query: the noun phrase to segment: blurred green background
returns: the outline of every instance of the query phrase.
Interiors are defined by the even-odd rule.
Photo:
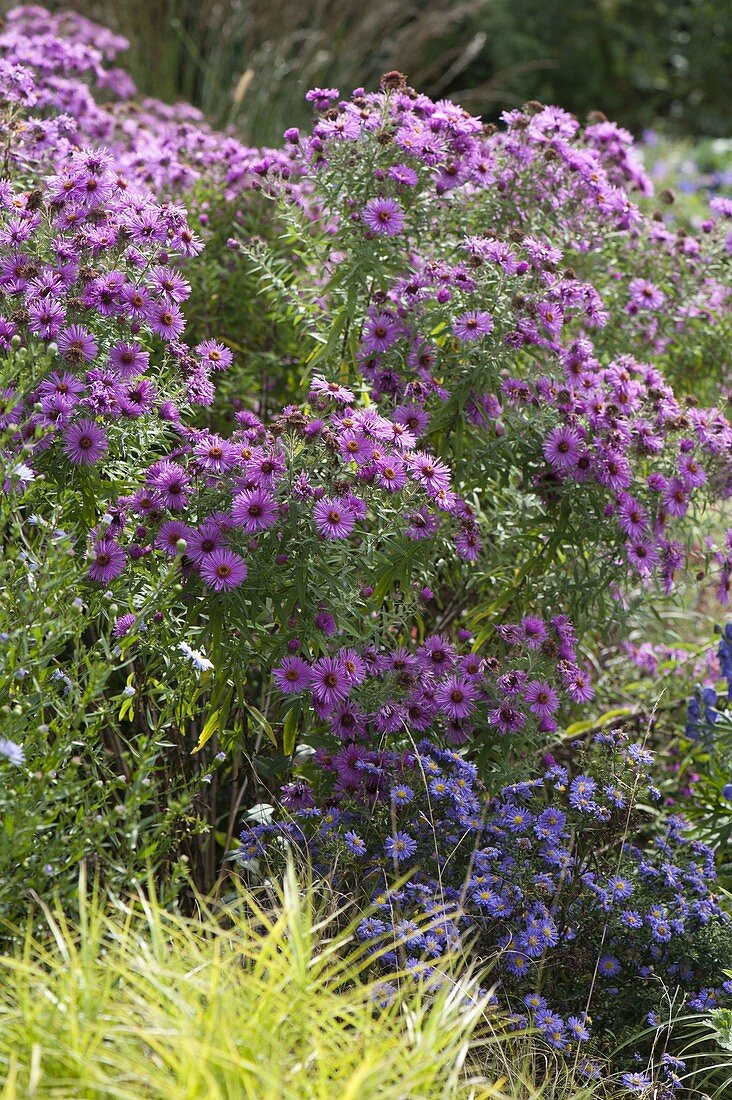
[[[597,109],[637,133],[654,126],[674,136],[724,137],[730,134],[729,76],[732,71],[732,0],[370,0],[106,0],[79,0],[69,5],[48,3],[54,11],[70,6],[128,36],[133,48],[121,63],[130,70],[141,92],[169,101],[183,98],[199,106],[217,126],[234,123],[245,139],[258,144],[275,144],[286,127],[306,123],[310,113],[302,99],[308,86],[338,86],[345,95],[358,85],[374,88],[381,73],[395,67],[405,72],[413,85],[433,96],[449,95],[488,120],[531,98],[562,105],[581,117]],[[14,5],[0,0],[0,13]]]

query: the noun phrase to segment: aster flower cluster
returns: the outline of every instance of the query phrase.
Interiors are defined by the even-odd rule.
[[[628,197],[629,188],[648,194],[652,189],[629,149],[629,136],[601,118],[582,130],[567,112],[535,106],[505,116],[506,131],[490,133],[454,105],[421,97],[391,73],[379,93],[340,100],[335,89],[312,101],[318,113],[310,136],[289,132],[323,207],[322,224],[334,238],[337,277],[318,280],[311,265],[305,277],[325,286],[327,315],[345,313],[360,335],[355,364],[389,414],[452,458],[468,435],[470,461],[456,466],[456,478],[472,491],[519,482],[552,543],[555,537],[600,557],[604,575],[627,587],[656,581],[667,593],[686,562],[684,517],[709,499],[727,499],[732,489],[732,430],[720,408],[701,408],[676,396],[665,375],[703,342],[722,363],[729,319],[728,252],[724,209],[715,209],[700,239],[641,214]],[[483,559],[479,530],[465,548],[465,557]],[[488,499],[483,522],[495,526]]]
[[[178,447],[147,468],[141,488],[115,499],[105,522],[91,531],[89,579],[107,587],[127,569],[138,588],[177,560],[176,573],[189,590],[199,578],[207,595],[243,594],[231,605],[232,623],[241,625],[246,605],[271,600],[276,627],[290,636],[294,625],[331,635],[347,616],[360,618],[373,588],[362,583],[370,569],[376,578],[387,562],[380,545],[387,531],[392,554],[400,542],[414,569],[440,545],[446,545],[446,524],[458,544],[466,525],[460,501],[452,491],[448,467],[414,448],[414,439],[397,424],[370,410],[352,406],[353,394],[341,388],[320,390],[315,384],[312,407],[290,406],[266,425],[252,413],[240,412],[237,427],[229,437],[177,423]]]
[[[471,635],[464,630],[457,646],[441,634],[430,635],[418,646],[403,646],[344,648],[310,662],[294,652],[274,667],[275,686],[285,695],[309,693],[309,703],[316,718],[327,723],[328,734],[342,743],[337,752],[321,749],[317,759],[337,773],[339,790],[379,788],[378,774],[365,765],[379,760],[371,745],[389,739],[397,743],[418,735],[441,736],[454,747],[472,740],[485,751],[487,743],[510,734],[521,739],[545,738],[557,729],[560,706],[590,700],[593,691],[587,671],[578,664],[572,624],[561,615],[548,622],[529,615],[518,624],[498,627],[498,643],[487,656],[464,649]]]
[[[660,834],[640,840],[638,802],[659,797],[649,773],[651,754],[622,735],[600,735],[587,753],[583,750],[564,765],[547,756],[540,776],[505,786],[493,796],[483,789],[476,767],[457,752],[424,740],[406,751],[365,752],[351,763],[354,781],[345,782],[339,756],[320,760],[318,770],[282,788],[282,803],[288,814],[280,821],[244,830],[240,855],[250,869],[282,852],[281,841],[305,848],[316,869],[362,897],[367,910],[358,935],[378,953],[379,967],[430,975],[441,957],[470,944],[471,953],[493,962],[498,1002],[511,1013],[514,1027],[535,1026],[550,1046],[571,1053],[606,1026],[614,1027],[623,1012],[635,1013],[637,1025],[658,1007],[663,985],[683,992],[690,1010],[728,1001],[732,985],[719,980],[723,959],[709,954],[726,921],[715,893],[714,853],[688,836],[682,818],[671,817]]]

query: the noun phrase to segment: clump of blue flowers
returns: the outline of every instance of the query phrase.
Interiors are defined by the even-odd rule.
[[[655,833],[643,808],[659,798],[650,774],[653,755],[621,734],[599,735],[590,747],[570,750],[565,764],[545,755],[542,774],[488,793],[479,780],[475,766],[457,752],[424,740],[407,752],[378,750],[360,754],[353,767],[369,780],[344,792],[337,785],[338,765],[320,760],[317,791],[303,778],[283,792],[292,812],[285,820],[249,828],[242,835],[241,857],[250,868],[284,850],[283,841],[304,849],[316,870],[359,899],[365,914],[358,931],[382,970],[431,976],[445,956],[460,950],[492,966],[497,1004],[510,1015],[512,1026],[537,1028],[551,1048],[568,1054],[587,1047],[586,1069],[592,1073],[592,1049],[602,1050],[602,1035],[617,1031],[619,1018],[640,1031],[670,992],[689,1009],[703,1010],[727,1002],[732,986],[719,980],[730,935],[714,889],[715,876],[713,851],[688,837],[684,820],[674,815]]]

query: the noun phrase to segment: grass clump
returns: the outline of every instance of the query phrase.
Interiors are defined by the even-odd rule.
[[[388,1006],[377,1010],[378,984],[363,978],[366,957],[333,912],[326,913],[312,889],[301,891],[293,874],[287,876],[275,909],[265,910],[248,894],[220,920],[207,911],[193,919],[170,912],[144,895],[129,903],[106,901],[94,892],[83,902],[79,926],[69,924],[60,910],[45,910],[46,936],[25,935],[14,954],[0,958],[0,1079],[4,1081],[2,1100],[27,1098],[195,1100],[313,1098],[426,1097],[501,1098],[502,1084],[472,1071],[496,1039],[487,1018],[487,998],[469,974],[431,993],[413,982],[404,983]]]

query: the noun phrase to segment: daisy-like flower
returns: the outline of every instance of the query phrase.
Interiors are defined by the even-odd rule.
[[[274,497],[268,490],[261,488],[257,488],[250,490],[245,490],[234,497],[232,505],[232,517],[235,524],[243,528],[246,533],[253,534],[268,529],[276,522],[278,514],[278,507]]]
[[[567,427],[561,427],[551,430],[544,441],[543,452],[545,457],[552,467],[561,473],[565,473],[571,470],[576,466],[582,447],[581,437],[574,429]]]
[[[450,487],[450,470],[446,465],[425,452],[415,451],[407,456],[407,461],[416,480],[431,494],[441,491],[448,491]]]
[[[530,681],[524,691],[524,700],[529,706],[529,710],[540,719],[550,718],[555,713],[559,706],[559,698],[556,692],[548,683],[539,681]]]
[[[372,232],[379,235],[392,236],[398,235],[403,229],[405,225],[405,215],[399,203],[392,198],[384,197],[371,199],[363,209],[362,218],[364,225]]]
[[[204,671],[213,670],[214,664],[199,651],[194,649],[187,642],[181,641],[178,647],[198,671]]]
[[[179,553],[178,542],[183,539],[187,545],[191,532],[187,525],[179,521],[171,520],[162,524],[155,538],[155,546],[170,556],[174,557]]]
[[[466,312],[455,319],[452,326],[453,334],[462,341],[475,341],[488,334],[493,330],[494,324],[492,316],[489,312],[472,310]]]
[[[321,534],[330,539],[339,539],[348,537],[355,527],[355,517],[352,511],[340,500],[328,498],[323,498],[315,504],[313,514],[316,527]]]
[[[367,850],[366,845],[362,838],[354,830],[349,830],[344,835],[344,839],[347,847],[354,855],[361,856],[365,854]]]
[[[167,340],[177,339],[182,333],[185,327],[185,319],[181,311],[174,303],[167,302],[162,304],[158,303],[151,305],[147,312],[147,320],[153,332]]]
[[[63,433],[63,450],[73,463],[86,466],[94,464],[101,458],[108,448],[108,441],[104,429],[93,421],[88,419],[82,419],[69,426]]]
[[[227,548],[221,548],[206,556],[199,567],[202,579],[207,586],[218,592],[237,587],[246,580],[248,573],[247,566],[241,557]]]
[[[613,977],[620,973],[620,964],[618,959],[610,955],[603,955],[600,959],[598,969],[599,973],[608,977]]]
[[[403,860],[410,859],[415,853],[417,849],[417,842],[408,834],[397,830],[394,835],[387,838],[384,844],[384,848],[387,855],[399,862]]]
[[[639,308],[654,309],[659,309],[664,303],[666,299],[664,294],[655,284],[640,278],[631,281],[629,288],[630,297],[632,302]]]
[[[306,661],[296,656],[284,658],[279,666],[273,668],[273,677],[276,685],[280,691],[286,694],[303,691],[309,684],[310,667]]]
[[[313,695],[314,699],[331,707],[340,701],[346,699],[350,693],[352,687],[352,683],[344,668],[342,661],[335,657],[328,656],[317,659],[313,664],[309,672],[308,685]]]
[[[100,583],[106,583],[120,575],[125,568],[126,558],[124,551],[113,539],[102,539],[97,541],[93,548],[92,562],[88,570],[88,574],[90,578]]]
[[[200,359],[210,366],[213,370],[226,370],[231,364],[233,360],[233,354],[226,346],[214,340],[208,340],[196,345],[195,350]]]
[[[124,379],[132,378],[145,371],[149,365],[149,353],[142,350],[140,346],[133,342],[128,343],[122,342],[117,344],[110,350],[109,357],[110,366]]]
[[[319,376],[312,379],[310,393],[319,396],[325,396],[330,398],[341,404],[350,404],[355,400],[354,395],[351,390],[336,383]]]
[[[25,756],[23,747],[4,737],[0,737],[0,758],[5,759],[16,766],[21,766],[24,762]]]
[[[92,334],[85,327],[78,325],[71,325],[60,333],[57,340],[60,354],[71,364],[79,365],[83,362],[90,362],[96,357],[98,350],[98,343]]]
[[[452,719],[461,719],[467,717],[475,708],[474,700],[478,691],[471,681],[460,676],[449,676],[438,689],[435,698],[439,707]]]
[[[197,528],[188,528],[186,555],[198,564],[208,555],[221,548],[225,543],[224,534],[219,524],[212,521],[205,521]]]

